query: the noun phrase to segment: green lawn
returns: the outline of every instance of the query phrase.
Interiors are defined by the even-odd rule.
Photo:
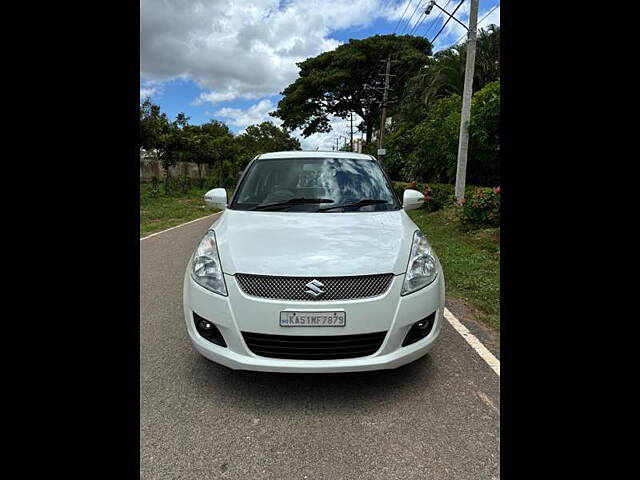
[[[140,237],[187,222],[194,219],[212,214],[215,210],[206,206],[203,199],[206,189],[193,188],[186,193],[164,196],[162,184],[157,195],[153,197],[151,183],[140,183]]]
[[[500,325],[500,300],[499,277],[500,255],[500,228],[494,228],[462,233],[454,210],[449,208],[432,213],[421,210],[414,210],[407,213],[426,235],[439,257],[444,270],[447,296],[465,300],[479,311],[479,320],[499,333]]]

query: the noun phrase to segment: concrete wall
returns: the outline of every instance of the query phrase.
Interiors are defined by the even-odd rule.
[[[140,181],[150,181],[155,176],[159,179],[164,178],[165,172],[160,161],[150,158],[140,158]],[[170,168],[170,175],[174,177],[182,175],[186,175],[194,179],[198,179],[198,168],[197,164],[189,162],[178,162],[175,166]],[[206,165],[202,165],[202,176],[205,177],[210,173],[209,169]]]

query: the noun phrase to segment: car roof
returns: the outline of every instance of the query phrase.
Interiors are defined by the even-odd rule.
[[[345,158],[369,160],[376,159],[371,155],[353,152],[337,151],[319,151],[311,150],[307,151],[301,150],[303,151],[287,151],[273,152],[261,154],[256,157],[256,160],[265,159],[285,159],[289,158],[293,159],[298,158]]]

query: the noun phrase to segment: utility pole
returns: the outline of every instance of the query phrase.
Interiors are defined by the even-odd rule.
[[[350,151],[352,152],[354,151],[353,138],[353,112],[351,112],[350,115],[350,123],[351,121],[350,130]]]
[[[437,4],[435,0],[431,0],[425,11],[425,15],[429,15],[434,5],[449,17],[438,32],[430,42],[432,44],[442,31],[451,18],[468,30],[468,37],[463,92],[457,163],[455,189],[456,200],[460,202],[464,199],[468,153],[469,127],[471,112],[471,106],[473,81],[475,61],[478,6],[478,0],[470,0],[469,26],[468,27],[453,16],[463,3],[462,0],[451,14]]]
[[[386,65],[385,82],[383,95],[382,108],[381,120],[379,138],[379,144],[378,155],[382,156],[386,153],[383,149],[384,143],[384,137],[386,118],[386,113],[388,97],[389,82],[391,61],[389,55],[386,61]]]
[[[475,64],[477,23],[478,9],[478,0],[471,0],[469,20],[469,26],[464,83],[463,97],[459,140],[457,164],[455,190],[455,195],[458,202],[461,202],[464,198],[465,192],[467,161],[468,157],[469,126],[471,111],[472,90]]]

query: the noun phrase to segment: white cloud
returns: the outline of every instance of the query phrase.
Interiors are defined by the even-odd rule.
[[[265,99],[253,105],[247,109],[231,108],[225,107],[211,113],[207,112],[208,114],[220,117],[225,119],[225,123],[238,127],[240,127],[244,130],[247,126],[261,123],[265,121],[270,121],[279,126],[282,122],[268,115],[269,112],[274,110],[275,107],[270,100]]]
[[[195,104],[229,101],[237,98],[254,99],[271,96],[280,92],[297,77],[298,69],[295,63],[337,47],[340,43],[328,35],[335,30],[367,25],[376,17],[383,15],[380,6],[382,0],[293,0],[287,3],[276,0],[254,0],[242,2],[222,0],[204,2],[193,0],[141,0],[140,52],[141,76],[148,80],[164,81],[179,77],[189,79],[207,91],[194,100]]]
[[[140,90],[140,98],[143,99],[147,97],[153,97],[157,92],[159,90],[155,87],[141,87]]]

